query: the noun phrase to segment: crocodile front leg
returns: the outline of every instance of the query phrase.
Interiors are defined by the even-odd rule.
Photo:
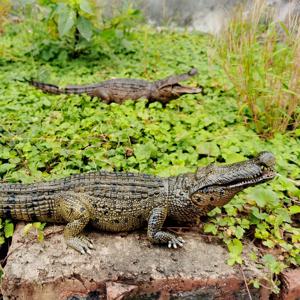
[[[61,217],[67,222],[68,222],[64,230],[64,237],[68,246],[69,246],[76,250],[82,254],[90,253],[90,249],[94,249],[92,242],[86,237],[81,233],[90,220],[91,218],[90,211],[91,213],[91,205],[88,199],[89,196],[83,193],[69,192],[65,192],[59,196],[58,203],[58,212]]]
[[[172,248],[177,248],[177,246],[182,247],[184,242],[185,242],[181,237],[177,237],[177,236],[171,233],[163,231],[161,229],[165,220],[167,216],[167,208],[165,207],[157,207],[152,210],[149,218],[148,225],[147,235],[149,239],[152,243],[167,244],[169,248],[174,247]]]

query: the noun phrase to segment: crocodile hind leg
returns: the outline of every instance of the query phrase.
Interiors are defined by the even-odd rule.
[[[105,103],[109,104],[111,102],[111,98],[109,92],[108,90],[107,92],[107,89],[100,87],[102,88],[97,88],[89,93],[90,96],[99,98]]]
[[[169,232],[163,231],[161,230],[164,222],[167,216],[167,208],[165,207],[155,207],[151,212],[148,222],[148,226],[147,235],[149,239],[152,243],[167,244],[169,248],[177,248],[177,246],[182,247],[185,241],[180,237],[178,237],[175,235]]]
[[[94,249],[92,242],[86,237],[81,233],[90,220],[91,218],[90,212],[91,212],[90,205],[88,198],[89,196],[83,193],[70,192],[66,192],[61,194],[58,200],[58,213],[67,223],[64,230],[64,237],[68,246],[69,246],[76,250],[82,254],[90,253],[90,249]]]

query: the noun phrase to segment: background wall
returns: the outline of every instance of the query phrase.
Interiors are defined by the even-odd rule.
[[[228,20],[234,7],[238,4],[246,3],[249,8],[253,5],[254,1],[252,0],[166,0],[97,0],[99,4],[104,10],[105,14],[111,14],[113,10],[129,4],[142,10],[148,22],[161,26],[187,27],[193,29],[203,32],[214,33],[218,33]],[[288,19],[291,14],[295,15],[296,14],[300,15],[300,0],[267,0],[268,4],[276,10],[276,17],[283,21]]]

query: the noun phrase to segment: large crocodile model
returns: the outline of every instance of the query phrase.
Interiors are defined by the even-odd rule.
[[[186,80],[197,74],[197,69],[193,68],[188,72],[183,74],[170,76],[164,79],[152,82],[138,79],[118,78],[104,81],[100,83],[88,85],[74,85],[61,88],[55,85],[40,82],[32,80],[29,81],[29,83],[45,92],[53,94],[87,94],[93,97],[101,98],[105,103],[109,103],[113,102],[117,103],[121,103],[129,99],[136,100],[141,98],[145,98],[152,102],[154,101],[158,101],[164,104],[185,94],[196,94],[201,92],[202,88],[189,87],[180,85],[179,82]]]
[[[91,242],[81,233],[89,222],[100,230],[116,232],[129,231],[142,227],[148,223],[147,236],[152,243],[166,244],[175,248],[183,246],[184,240],[170,232],[162,231],[162,227],[167,217],[180,221],[190,221],[198,216],[203,215],[217,206],[223,206],[237,193],[246,188],[272,179],[275,175],[274,167],[276,158],[269,152],[263,152],[254,158],[241,162],[223,166],[209,165],[199,169],[194,173],[183,174],[175,177],[163,178],[142,174],[101,172],[76,175],[63,179],[47,182],[31,184],[14,184],[4,183],[0,184],[0,217],[29,221],[42,221],[60,223],[65,223],[64,236],[67,244],[83,254],[89,253],[93,246]]]

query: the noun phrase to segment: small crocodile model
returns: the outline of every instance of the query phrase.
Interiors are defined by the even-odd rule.
[[[89,253],[94,246],[82,233],[86,225],[90,223],[100,230],[113,232],[130,231],[142,227],[147,224],[147,236],[152,243],[164,244],[175,248],[183,246],[184,239],[162,229],[166,217],[179,221],[190,221],[199,216],[207,213],[215,207],[225,205],[237,193],[246,188],[272,179],[276,174],[274,170],[275,158],[270,152],[263,152],[254,158],[241,162],[223,166],[209,165],[199,169],[194,173],[189,173],[173,177],[163,178],[142,174],[105,172],[89,173],[72,176],[64,179],[32,184],[14,184],[4,183],[0,184],[0,217],[11,218],[17,220],[65,223],[64,236],[67,244],[81,253]]]
[[[114,102],[119,104],[129,99],[136,100],[141,98],[145,98],[152,102],[154,101],[158,101],[164,104],[185,94],[196,94],[202,92],[201,88],[190,87],[181,85],[178,83],[198,74],[197,69],[193,68],[187,73],[170,76],[164,79],[152,82],[144,80],[124,78],[120,78],[107,80],[97,84],[85,85],[74,85],[61,88],[55,85],[30,80],[29,83],[45,92],[53,94],[86,94],[91,96],[101,98],[106,103],[110,103]]]

